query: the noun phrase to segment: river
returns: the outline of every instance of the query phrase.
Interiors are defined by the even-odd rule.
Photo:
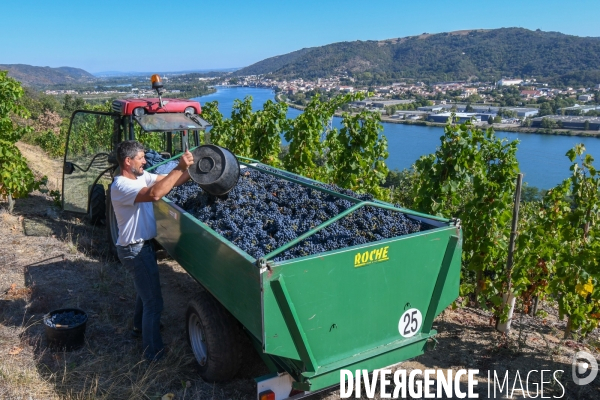
[[[570,162],[564,154],[577,143],[583,143],[590,154],[600,157],[600,139],[591,137],[558,136],[552,135],[510,132],[496,132],[497,136],[513,140],[519,140],[517,155],[521,171],[524,175],[524,180],[528,185],[544,189],[548,189],[553,187],[569,176]],[[440,142],[439,138],[443,133],[443,128],[389,123],[383,123],[383,133],[388,141],[389,158],[385,161],[390,169],[400,169],[409,168],[422,155],[433,153]],[[253,96],[253,110],[262,109],[262,105],[268,100],[274,100],[274,91],[268,89],[241,87],[217,87],[217,92],[196,99],[202,103],[218,100],[220,111],[226,118],[230,117],[234,99],[242,99],[248,96]],[[288,118],[294,118],[302,112],[291,107],[288,112]],[[341,118],[334,118],[334,126],[341,127]]]

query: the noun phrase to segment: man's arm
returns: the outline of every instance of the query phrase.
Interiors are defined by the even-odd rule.
[[[179,186],[187,182],[191,177],[189,173],[189,170],[186,170],[177,181],[174,186]]]
[[[188,170],[178,179],[174,186],[179,186],[187,182],[191,177]],[[157,175],[156,180],[156,182],[158,182],[164,179],[167,175]]]
[[[165,176],[158,176],[155,184],[150,187],[142,188],[138,193],[135,199],[135,202],[152,202],[157,201],[170,192],[173,187],[181,184],[187,181],[190,177],[188,169],[193,163],[193,155],[187,150],[181,157],[178,166]]]

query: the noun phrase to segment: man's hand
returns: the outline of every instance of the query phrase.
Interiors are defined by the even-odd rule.
[[[138,193],[134,202],[152,202],[160,200],[164,196],[175,186],[181,185],[190,179],[190,177],[188,169],[194,162],[192,153],[187,150],[180,158],[178,166],[165,176],[158,176],[156,182],[153,186],[142,188]]]
[[[183,171],[187,171],[188,169],[193,163],[194,162],[192,153],[188,150],[186,150],[180,158],[177,168]]]

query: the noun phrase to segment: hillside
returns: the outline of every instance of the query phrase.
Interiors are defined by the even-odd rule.
[[[41,67],[22,64],[0,64],[0,70],[7,70],[9,76],[19,81],[26,86],[45,86],[61,84],[83,83],[92,81],[96,79],[93,75],[84,70],[78,68],[66,67],[50,68],[52,67]]]
[[[269,58],[236,71],[231,75],[238,76],[257,75],[266,73],[276,71],[294,62],[315,48],[306,48],[286,54]]]
[[[478,80],[497,80],[503,77],[533,77],[553,83],[589,85],[600,83],[600,37],[578,37],[555,32],[532,31],[520,28],[502,28],[490,30],[468,30],[446,33],[430,34],[377,41],[365,41],[343,42],[301,50],[267,59],[237,71],[236,75],[269,74],[283,78],[309,78],[325,77],[339,73],[346,73],[364,81],[382,82],[401,79],[419,79],[427,81]]]

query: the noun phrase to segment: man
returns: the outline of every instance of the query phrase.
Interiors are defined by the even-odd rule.
[[[193,156],[188,150],[181,156],[178,166],[167,175],[158,175],[149,173],[142,168],[146,165],[144,147],[136,141],[124,141],[117,146],[116,154],[121,172],[114,180],[111,186],[111,199],[119,230],[117,244],[117,252],[121,263],[133,273],[137,296],[134,314],[133,332],[139,334],[141,331],[144,350],[144,357],[149,361],[159,360],[165,352],[160,332],[160,318],[163,306],[157,262],[152,240],[156,235],[156,225],[152,202],[160,200],[164,196],[175,186],[181,185],[190,179],[188,168],[193,164]]]

